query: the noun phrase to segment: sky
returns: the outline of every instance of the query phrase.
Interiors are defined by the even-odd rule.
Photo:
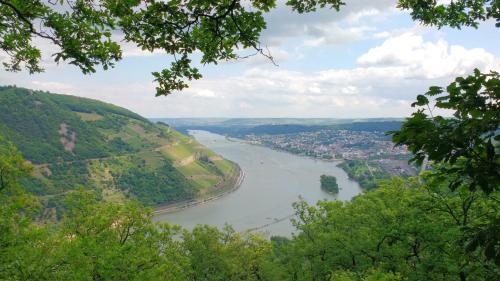
[[[105,71],[100,70],[90,75],[83,75],[78,68],[65,64],[55,64],[50,60],[50,49],[40,40],[41,48],[49,51],[44,53],[44,73],[30,75],[25,72],[11,73],[0,69],[0,85],[12,85],[96,99],[122,106],[146,117],[168,118],[183,117],[273,117],[369,118],[374,117],[406,117],[413,111],[410,105],[418,94],[424,93],[431,86],[447,86],[455,77],[470,74],[475,67],[483,71],[500,70],[500,29],[494,27],[494,21],[483,22],[478,29],[466,28],[459,30],[423,26],[413,21],[408,13],[396,9],[394,0],[351,0],[338,12],[327,9],[304,15],[294,13],[280,2],[276,9],[265,15],[268,27],[262,34],[261,44],[269,49],[278,66],[274,65],[264,56],[254,56],[247,59],[199,67],[204,78],[190,83],[189,88],[165,97],[155,97],[155,86],[151,72],[160,70],[169,65],[171,58],[159,52],[151,54],[129,45],[124,46],[124,57],[113,69]]]

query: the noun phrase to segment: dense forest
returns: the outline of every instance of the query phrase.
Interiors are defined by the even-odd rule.
[[[274,237],[270,240],[251,234],[240,234],[228,227],[222,230],[207,226],[199,226],[189,231],[168,224],[152,222],[151,211],[134,202],[114,203],[100,201],[93,191],[80,190],[65,196],[66,213],[58,225],[34,223],[30,220],[40,210],[35,198],[24,192],[17,179],[31,170],[12,145],[3,143],[0,152],[3,176],[0,192],[0,219],[1,223],[0,248],[0,280],[460,280],[496,280],[500,267],[498,257],[489,253],[497,251],[498,243],[491,249],[476,239],[482,228],[498,216],[498,191],[488,194],[463,187],[451,192],[445,183],[435,181],[432,172],[411,180],[393,179],[382,183],[378,189],[347,202],[321,202],[315,207],[299,201],[295,206],[297,234],[290,238]]]
[[[71,96],[61,95],[4,85],[0,90],[0,132],[5,140],[14,143],[25,158],[35,165],[33,176],[21,179],[26,190],[40,198],[42,203],[50,210],[55,207],[58,219],[62,216],[61,211],[65,210],[64,203],[64,195],[81,187],[95,190],[103,200],[119,201],[126,197],[134,198],[146,206],[189,200],[195,198],[200,190],[210,188],[222,180],[231,177],[234,172],[229,172],[227,166],[234,166],[223,158],[214,165],[210,165],[202,159],[215,155],[211,151],[164,124],[155,124],[128,110],[99,101]],[[199,174],[218,177],[211,182],[194,180],[189,180],[190,176]],[[178,163],[194,155],[198,156],[192,162],[181,167]]]

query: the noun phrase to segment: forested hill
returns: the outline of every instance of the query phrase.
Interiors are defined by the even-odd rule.
[[[70,96],[52,94],[19,88],[4,87],[0,89],[0,126],[2,134],[17,145],[27,159],[36,164],[52,162],[62,160],[78,160],[103,157],[134,150],[132,143],[124,143],[122,138],[117,135],[110,139],[110,132],[118,131],[130,121],[141,125],[146,129],[151,130],[153,125],[140,116],[125,109],[109,104],[93,100]],[[73,143],[73,134],[75,139]]]
[[[362,131],[375,132],[383,132],[399,130],[403,121],[389,120],[380,121],[376,120],[372,121],[361,121],[363,122],[347,121],[344,123],[324,125],[308,124],[277,124],[249,125],[244,123],[236,124],[217,123],[203,124],[191,123],[185,122],[175,126],[176,129],[182,132],[186,132],[189,130],[204,130],[219,134],[235,137],[244,137],[250,135],[268,135],[291,134],[320,131],[325,129],[332,130]]]
[[[105,200],[119,200],[125,197],[136,198],[146,205],[180,201],[195,197],[200,193],[221,185],[236,172],[237,168],[234,164],[221,158],[194,140],[176,131],[165,124],[155,124],[130,111],[113,105],[90,99],[61,95],[15,87],[0,87],[0,135],[17,146],[27,160],[31,161],[36,167],[33,179],[26,180],[27,189],[45,200],[49,207],[58,207],[63,195],[81,186],[98,190]]]

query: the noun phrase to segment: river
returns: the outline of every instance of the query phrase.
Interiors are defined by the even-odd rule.
[[[348,200],[362,191],[355,181],[350,180],[345,172],[340,168],[336,167],[337,162],[329,162],[295,155],[237,141],[228,140],[223,136],[203,131],[191,131],[190,133],[198,141],[222,156],[239,164],[245,175],[244,181],[239,189],[220,199],[172,213],[162,214],[155,217],[155,221],[166,221],[173,224],[178,224],[189,229],[198,224],[207,224],[212,226],[223,227],[225,223],[231,224],[236,231],[243,231],[256,229],[266,235],[275,235],[290,236],[294,229],[289,218],[293,213],[292,203],[298,201],[300,197],[312,204],[320,200]],[[323,174],[336,176],[340,191],[335,197],[321,190],[319,178]]]

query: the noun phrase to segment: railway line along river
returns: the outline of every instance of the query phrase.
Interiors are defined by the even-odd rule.
[[[355,181],[350,180],[345,172],[336,166],[339,162],[322,161],[273,150],[268,148],[231,140],[227,140],[224,136],[203,131],[190,131],[191,135],[198,141],[224,157],[239,164],[245,176],[241,186],[235,191],[219,199],[174,212],[155,216],[155,221],[166,221],[173,224],[178,224],[189,229],[198,224],[204,224],[221,227],[229,223],[236,231],[259,231],[269,235],[275,235],[290,236],[294,229],[290,220],[294,211],[291,203],[298,201],[300,197],[312,204],[320,200],[348,200],[362,191]],[[323,174],[336,176],[340,191],[335,197],[323,191],[320,187],[320,177]]]

